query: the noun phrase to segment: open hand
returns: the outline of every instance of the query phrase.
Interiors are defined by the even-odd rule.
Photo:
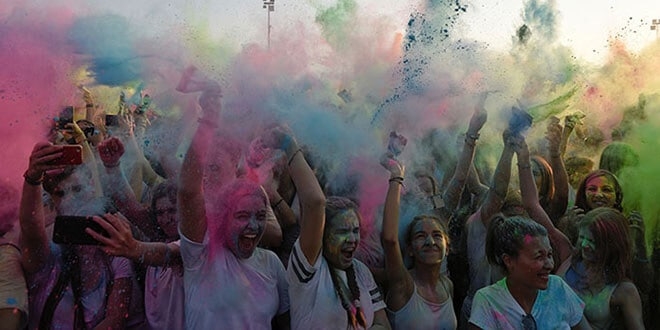
[[[85,228],[85,232],[104,245],[100,248],[109,255],[127,257],[133,259],[137,258],[138,248],[139,242],[133,236],[129,222],[121,213],[113,214],[107,213],[103,217],[95,216],[92,219],[101,226],[109,235],[105,236],[89,228]]]

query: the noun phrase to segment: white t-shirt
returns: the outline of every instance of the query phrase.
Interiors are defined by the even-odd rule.
[[[309,264],[301,249],[299,240],[297,240],[292,251],[287,270],[287,277],[289,281],[289,294],[291,298],[291,329],[340,329],[349,327],[346,310],[342,306],[333,285],[329,267],[326,260],[320,255],[313,266]],[[357,283],[360,291],[360,304],[365,316],[368,328],[373,324],[374,313],[386,307],[380,290],[376,284],[370,271],[364,264],[356,259],[352,259]],[[337,272],[346,284],[346,273],[342,271]]]
[[[144,296],[145,312],[149,329],[184,329],[184,299],[185,301],[183,276],[175,269],[171,267],[148,267],[146,271]],[[179,241],[176,241],[175,244],[179,245]]]
[[[53,289],[61,272],[63,262],[61,249],[59,245],[50,242],[51,253],[45,265],[37,272],[27,277],[29,296],[29,329],[37,329],[46,300]],[[102,277],[95,289],[83,295],[82,300],[87,328],[93,328],[105,318],[106,300],[106,290],[108,282],[107,276],[111,275],[115,281],[119,279],[133,277],[133,270],[131,262],[127,259],[122,257],[108,257],[112,275],[102,272]],[[65,288],[63,297],[57,306],[53,318],[52,325],[53,329],[71,329],[74,323],[74,298],[70,283]],[[86,261],[81,259],[81,263]]]
[[[212,260],[209,257],[209,243],[208,232],[201,244],[190,241],[181,233],[180,248],[184,267],[185,321],[187,329],[271,329],[271,322],[274,317],[282,314],[289,310],[288,289],[284,267],[279,259],[273,252],[256,247],[252,256],[246,259],[239,259],[229,250],[224,248],[216,252]]]
[[[21,264],[21,254],[19,249],[16,245],[12,244],[2,237],[0,237],[0,309],[10,309],[17,314],[21,314],[22,319],[21,327],[26,326],[28,317],[28,302],[26,282]]]
[[[569,329],[579,323],[583,317],[584,303],[560,277],[554,275],[550,275],[547,289],[539,291],[531,312],[538,330],[549,329]],[[506,284],[506,277],[496,283],[479,290],[474,297],[471,316],[469,322],[483,329],[523,329],[522,320],[527,314],[510,293]]]
[[[472,300],[476,292],[480,289],[494,283],[503,277],[502,271],[497,267],[493,267],[487,260],[485,248],[485,244],[487,233],[487,229],[482,220],[481,213],[481,208],[467,219],[465,230],[467,234],[467,254],[469,269],[469,288],[461,310],[464,317],[468,319],[470,315],[470,309],[472,305]]]

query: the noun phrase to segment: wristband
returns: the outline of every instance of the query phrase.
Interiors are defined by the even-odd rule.
[[[479,139],[480,135],[479,133],[472,134],[468,132],[466,132],[466,139],[476,140]]]
[[[399,176],[395,176],[397,177],[393,177],[388,180],[390,183],[394,182],[399,183],[402,187],[404,186],[403,182],[404,178]]]
[[[297,154],[302,152],[302,149],[300,148],[298,148],[290,157],[288,161],[288,166],[290,166],[294,159]]]
[[[282,198],[271,207],[274,209],[275,209],[285,200]]]
[[[24,178],[26,183],[33,186],[38,186],[42,184],[44,179],[44,174],[42,173],[40,177],[37,179],[36,180],[29,177],[26,170],[24,174],[23,175]]]
[[[519,170],[520,169],[528,169],[532,166],[528,163],[529,164],[522,164],[518,163]]]

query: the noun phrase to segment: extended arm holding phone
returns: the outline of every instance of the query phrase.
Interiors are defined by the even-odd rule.
[[[103,244],[102,250],[112,256],[122,256],[145,265],[152,266],[180,266],[182,262],[180,255],[179,247],[176,243],[152,242],[145,242],[137,240],[133,236],[129,222],[121,213],[116,214],[106,214],[102,217],[93,216],[93,220],[101,226],[108,233],[108,237],[102,235],[89,228],[85,230],[88,234]]]
[[[61,157],[62,153],[62,146],[53,145],[46,142],[40,142],[35,145],[30,156],[28,168],[24,175],[25,178],[21,198],[19,213],[19,219],[21,231],[20,238],[20,244],[22,252],[22,262],[24,269],[27,273],[33,273],[39,270],[44,264],[51,252],[49,246],[48,237],[46,232],[42,196],[42,183],[46,172],[51,172],[61,170],[67,165],[52,165],[53,161]]]

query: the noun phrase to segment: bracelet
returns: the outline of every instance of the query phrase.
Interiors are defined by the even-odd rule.
[[[120,161],[115,162],[117,163],[112,164],[108,164],[104,163],[104,166],[107,168],[114,168],[119,166],[120,165]]]
[[[528,162],[528,164],[522,164],[522,166],[519,162],[518,165],[519,169],[527,169],[531,168],[531,166]]]
[[[40,177],[37,179],[36,180],[29,177],[26,170],[23,175],[24,178],[26,183],[33,186],[38,186],[42,184],[44,179],[44,174],[42,173]]]
[[[290,166],[294,159],[297,154],[302,152],[302,149],[300,148],[298,148],[290,157],[288,161],[288,166]]]
[[[200,124],[208,125],[210,127],[214,128],[218,128],[219,126],[218,124],[211,120],[207,118],[200,118],[196,121]]]
[[[285,200],[282,198],[271,207],[274,209],[275,209]]]
[[[644,232],[644,228],[641,226],[637,224],[631,224],[630,223],[629,228],[635,228],[643,232]]]
[[[468,132],[466,132],[466,139],[476,140],[479,139],[480,135],[479,133],[472,134]]]
[[[94,104],[92,103],[87,103],[86,106],[87,108],[92,107],[94,107]]]
[[[393,177],[388,180],[390,184],[391,183],[394,182],[399,183],[403,188],[404,184],[403,183],[404,179],[403,177],[397,176],[398,177]]]

